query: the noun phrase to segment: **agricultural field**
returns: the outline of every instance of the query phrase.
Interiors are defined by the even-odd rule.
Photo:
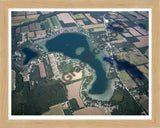
[[[132,80],[134,79],[129,79],[131,80],[127,80],[125,83],[125,84],[128,89],[132,89],[137,87],[136,83]]]
[[[95,32],[106,31],[104,27],[100,28],[94,28],[92,32]]]
[[[90,13],[87,13],[85,14],[86,16],[92,23],[97,24],[98,23],[96,19],[91,16]]]
[[[77,14],[71,16],[75,19],[84,19],[86,17],[81,13]]]
[[[52,68],[51,67],[50,62],[47,56],[46,59],[44,59],[43,63],[44,61],[44,65],[46,73],[48,79],[51,79],[53,76]]]
[[[49,108],[50,110],[42,114],[43,115],[64,115],[64,113],[61,105],[59,104],[57,105],[52,106]]]
[[[19,19],[13,20],[12,18],[12,25],[17,24],[26,23],[37,20],[38,17],[34,18],[29,18],[23,19]]]
[[[37,15],[27,15],[27,19],[34,18],[38,18],[39,16],[39,14],[35,14]]]
[[[47,18],[49,24],[51,29],[53,29],[54,28],[50,19],[51,18]]]
[[[31,38],[35,37],[35,36],[34,32],[30,32],[29,34],[28,32],[28,37]]]
[[[138,37],[136,38],[140,41],[133,44],[137,45],[135,46],[139,48],[148,46],[149,43],[148,42],[149,39],[148,36],[140,36],[142,37]]]
[[[76,115],[105,115],[105,113],[104,109],[92,107],[87,107],[85,108],[84,108],[74,112],[73,114]]]
[[[97,28],[104,28],[104,24],[97,24],[95,25],[87,25],[83,26],[84,29]]]
[[[120,71],[119,76],[120,77],[122,81],[126,81],[131,79],[129,75],[127,75],[129,74],[125,72],[127,71],[122,70],[124,71]]]
[[[53,28],[57,27],[61,27],[61,25],[56,16],[54,16],[50,18],[51,21],[53,26],[55,27]]]
[[[66,86],[66,87],[68,91],[68,99],[70,100],[74,98],[76,99],[78,104],[80,108],[83,107],[84,107],[84,105],[79,95],[80,88],[82,81],[77,81],[79,82],[73,82],[75,83]]]
[[[115,91],[113,95],[111,100],[117,102],[118,102],[122,101],[123,97],[123,93],[120,91]]]
[[[84,20],[77,20],[78,23],[83,26],[84,25],[85,25],[83,21]]]
[[[149,73],[147,68],[143,65],[139,66],[136,67],[144,74],[144,75],[148,80],[148,77]]]
[[[44,25],[45,30],[50,30],[50,26],[48,20],[45,20],[40,23],[43,27]]]
[[[137,52],[131,51],[127,51],[129,52],[123,52],[117,53],[119,61],[120,60],[124,60],[129,62],[130,64],[137,65],[143,64],[148,62],[148,60],[141,52],[135,51]]]
[[[144,109],[148,112],[148,107],[149,101],[147,96],[146,95],[142,95],[140,99],[140,102]]]

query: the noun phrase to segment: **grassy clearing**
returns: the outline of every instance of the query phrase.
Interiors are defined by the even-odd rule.
[[[50,110],[42,114],[45,115],[64,115],[63,109],[62,109],[61,105],[57,104],[59,105],[57,105],[50,107]]]
[[[44,26],[45,28],[45,30],[50,30],[50,26],[48,21],[46,19],[44,22],[43,20],[40,24]]]
[[[56,16],[54,16],[50,18],[52,24],[54,27],[58,26],[56,27],[61,27],[61,25]]]
[[[75,19],[84,19],[85,17],[82,13],[78,13],[80,14],[73,15],[71,16]]]
[[[112,100],[117,102],[122,101],[123,97],[123,94],[121,92],[115,91],[114,96],[113,94]]]
[[[137,65],[143,64],[148,62],[148,59],[140,52],[131,51],[127,52],[121,52],[116,55],[118,55],[118,59],[123,60],[123,59],[127,61],[132,64]]]
[[[32,72],[31,72],[30,76],[32,77],[30,77],[33,82],[35,80],[36,81],[40,79],[41,79],[39,70],[38,66],[33,67],[34,71]]]
[[[126,81],[131,79],[130,76],[125,72],[127,71],[122,70],[124,71],[120,71],[119,75],[122,81]]]

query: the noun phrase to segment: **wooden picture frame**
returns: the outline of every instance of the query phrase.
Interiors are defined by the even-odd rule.
[[[9,128],[14,127],[18,128],[21,127],[25,128],[30,127],[30,128],[39,127],[45,127],[49,128],[54,127],[66,127],[64,128],[77,127],[75,128],[84,127],[90,128],[93,127],[121,127],[119,128],[128,127],[139,127],[152,128],[150,127],[156,128],[160,127],[160,121],[159,117],[160,113],[160,90],[159,86],[160,82],[159,77],[159,73],[160,69],[158,64],[160,60],[158,60],[159,50],[158,51],[160,38],[159,36],[160,32],[159,31],[159,27],[160,17],[159,19],[160,5],[159,0],[144,0],[140,1],[138,0],[130,1],[126,0],[114,1],[114,2],[109,0],[103,1],[93,1],[95,0],[87,1],[83,0],[73,1],[57,0],[51,1],[47,0],[43,1],[41,0],[31,1],[19,0],[13,1],[9,0],[5,1],[4,0],[0,0],[0,15],[1,19],[0,26],[0,79],[1,83],[0,94],[0,127],[5,128]],[[152,30],[151,34],[152,44],[152,80],[151,78],[152,86],[152,103],[151,101],[152,109],[151,115],[152,119],[144,120],[120,120],[122,119],[110,120],[56,120],[9,120],[9,116],[8,101],[9,97],[8,93],[9,75],[9,71],[8,67],[9,61],[9,33],[9,8],[138,8],[150,8],[152,15]]]

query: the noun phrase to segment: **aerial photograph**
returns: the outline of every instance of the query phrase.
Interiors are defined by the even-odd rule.
[[[150,45],[149,40],[149,11],[91,11],[87,10],[79,11],[56,11],[32,10],[28,11],[11,11],[11,52],[11,83],[10,87],[11,99],[11,115],[27,115],[60,115],[64,116],[69,115],[74,117],[78,115],[101,115],[110,116],[115,115],[119,116],[132,115],[149,115],[149,62],[149,49]]]

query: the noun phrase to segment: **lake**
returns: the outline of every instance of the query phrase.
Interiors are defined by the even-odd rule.
[[[23,64],[25,65],[32,59],[38,56],[38,53],[28,48],[23,48],[22,51],[26,56],[24,61]]]
[[[89,45],[89,38],[86,36],[82,34],[78,33],[63,33],[47,41],[45,45],[49,53],[50,52],[59,52],[64,54],[64,55],[69,57],[73,59],[79,59],[80,61],[84,61],[83,57],[89,55],[89,51],[93,50],[92,49],[92,46]],[[89,96],[95,99],[108,100],[110,99],[113,93],[112,85],[112,81],[107,79],[106,77],[106,73],[105,69],[103,65],[107,63],[105,62],[100,61],[104,56],[100,56],[99,54],[99,57],[94,58],[91,60],[89,62],[90,67],[95,70],[96,74],[96,76],[95,80],[91,86],[90,84],[89,91]],[[77,53],[77,49],[79,49],[81,50],[78,55]]]

